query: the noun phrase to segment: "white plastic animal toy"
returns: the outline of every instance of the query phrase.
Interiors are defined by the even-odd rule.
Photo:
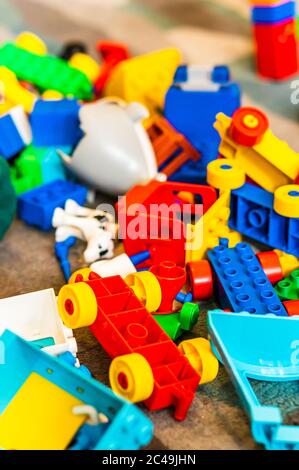
[[[65,209],[56,208],[53,215],[52,224],[56,229],[56,242],[61,242],[72,236],[87,242],[87,247],[84,253],[84,258],[87,263],[91,263],[97,260],[102,259],[112,258],[114,250],[114,240],[117,230],[116,225],[113,221],[113,217],[107,212],[94,210],[82,207],[72,200],[66,200]]]

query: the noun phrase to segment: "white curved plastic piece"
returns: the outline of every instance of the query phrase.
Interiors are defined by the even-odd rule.
[[[90,269],[104,278],[110,276],[119,275],[124,278],[128,275],[132,273],[136,272],[136,269],[130,258],[124,253],[112,259],[108,260],[101,260],[91,264]]]
[[[73,414],[81,416],[82,415],[86,415],[88,418],[86,422],[90,425],[92,426],[96,426],[100,423],[106,423],[109,421],[107,417],[101,413],[97,412],[96,408],[90,405],[78,405],[73,408]]]
[[[66,166],[81,179],[95,188],[114,195],[121,195],[125,193],[135,184],[146,182],[154,178],[157,173],[157,166],[154,151],[146,131],[142,124],[142,120],[147,114],[147,110],[140,103],[132,103],[124,105],[111,99],[104,99],[81,107],[80,114],[81,128],[85,134],[77,146],[71,158],[62,152],[60,154]]]
[[[8,329],[29,341],[47,344],[49,340],[54,341],[52,345],[42,347],[42,349],[52,355],[56,356],[70,350],[74,355],[77,351],[77,344],[71,330],[66,331],[58,312],[55,294],[53,288],[39,291],[3,299],[0,300],[0,335],[6,329]]]

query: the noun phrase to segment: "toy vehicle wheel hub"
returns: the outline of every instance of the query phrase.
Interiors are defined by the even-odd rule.
[[[66,312],[70,315],[73,315],[74,311],[74,305],[71,299],[67,299],[65,302],[65,308]]]

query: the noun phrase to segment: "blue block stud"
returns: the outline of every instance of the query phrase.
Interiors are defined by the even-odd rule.
[[[273,314],[279,316],[289,316],[269,280],[265,274],[256,256],[249,244],[245,243],[239,243],[233,248],[228,248],[228,239],[222,239],[221,244],[213,249],[208,251],[208,257],[215,275],[216,281],[215,291],[219,302],[222,308],[227,308],[234,312],[246,311],[252,314]]]

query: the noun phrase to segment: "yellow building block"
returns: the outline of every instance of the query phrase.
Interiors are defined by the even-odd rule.
[[[276,212],[284,217],[293,218],[299,218],[299,185],[288,185],[277,188],[274,194],[274,203],[273,207]]]
[[[0,116],[4,115],[5,114],[11,109],[16,106],[14,104],[7,100],[3,101],[5,102],[0,103]]]
[[[226,159],[218,159],[209,163],[207,167],[207,180],[208,184],[221,192],[234,190],[239,188],[245,184],[246,180],[246,176],[244,171],[235,160]]]
[[[249,177],[267,191],[274,192],[278,187],[292,183],[299,174],[299,154],[292,150],[287,143],[281,140],[277,137],[269,130],[266,131],[260,143],[257,144],[252,147],[246,147],[238,144],[229,137],[229,130],[232,120],[231,118],[220,112],[216,117],[215,128],[218,132],[222,140],[219,149],[220,154],[226,158],[235,159],[246,172]]]
[[[73,414],[73,408],[84,403],[39,375],[33,372],[16,394],[3,413],[0,417],[0,447],[7,450],[62,450],[66,449],[75,435],[86,419],[86,416]]]
[[[0,83],[3,88],[4,98],[9,102],[13,103],[13,105],[21,105],[27,113],[31,113],[35,102],[37,98],[34,94],[22,87],[18,81],[15,74],[6,67],[0,66]]]
[[[275,253],[278,255],[283,274],[283,277],[288,277],[291,273],[293,271],[298,268],[299,268],[299,258],[296,257],[290,254],[284,252],[280,250],[274,249]]]
[[[100,67],[98,63],[90,56],[87,54],[77,52],[79,53],[74,54],[69,61],[69,65],[79,70],[86,75],[89,80],[93,83],[96,81],[100,74]]]
[[[104,96],[116,96],[121,98],[128,102],[136,101],[145,105],[151,114],[164,108],[164,102],[166,93],[168,89],[172,84],[175,72],[181,61],[180,51],[174,48],[169,48],[139,56],[120,62],[113,71],[104,90]]]
[[[205,258],[207,250],[211,249],[219,245],[219,238],[227,238],[229,241],[229,247],[233,247],[243,239],[238,232],[231,230],[228,226],[228,222],[230,215],[230,191],[224,191],[219,198],[199,220],[195,225],[189,225],[187,231],[186,254],[186,262],[201,260]]]

